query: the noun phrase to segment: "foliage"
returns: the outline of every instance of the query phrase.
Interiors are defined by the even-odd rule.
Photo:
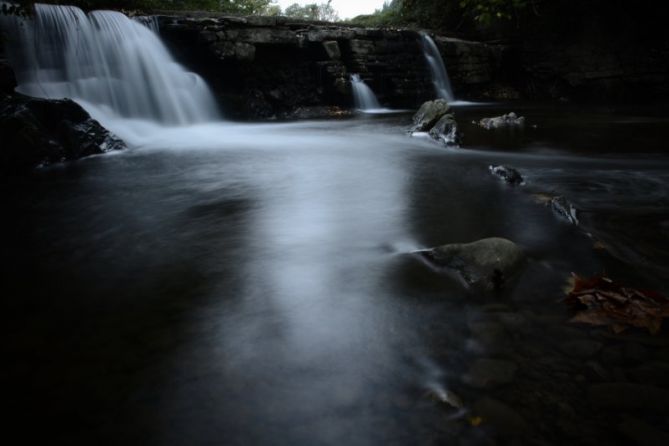
[[[464,13],[472,16],[474,20],[483,24],[488,25],[497,20],[508,20],[518,16],[520,12],[526,9],[529,4],[529,0],[460,0],[460,5],[463,9]]]
[[[280,15],[280,6],[273,4],[273,0],[42,0],[38,2],[26,0],[15,0],[11,6],[3,4],[2,12],[6,14],[26,13],[31,11],[34,3],[64,4],[76,6],[86,10],[103,9],[126,10],[194,10],[217,11],[246,15],[262,14],[273,15]]]
[[[283,14],[284,16],[298,18],[306,20],[315,20],[335,22],[339,20],[338,14],[331,5],[332,0],[328,0],[327,3],[322,3],[318,4],[314,3],[301,6],[299,4],[295,3],[287,7]]]

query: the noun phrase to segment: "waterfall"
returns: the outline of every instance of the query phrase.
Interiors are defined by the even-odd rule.
[[[424,54],[431,72],[434,87],[438,98],[446,99],[449,102],[454,100],[454,96],[452,90],[450,81],[442,58],[438,48],[432,38],[427,33],[423,32],[421,34],[421,41]]]
[[[118,12],[96,11],[86,14],[77,7],[36,4],[34,19],[4,17],[0,23],[10,41],[6,48],[17,78],[17,91],[27,95],[51,99],[72,98],[104,123],[105,119],[130,118],[170,125],[184,125],[220,119],[211,91],[202,78],[186,70],[174,60],[156,33],[156,22],[151,20],[135,21]]]
[[[372,89],[362,80],[358,74],[351,75],[351,81],[356,109],[363,111],[381,110],[381,107]]]

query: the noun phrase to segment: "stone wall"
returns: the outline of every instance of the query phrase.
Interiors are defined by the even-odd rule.
[[[352,107],[352,96],[349,75],[356,73],[374,90],[383,105],[398,108],[413,108],[434,96],[431,78],[420,44],[420,37],[416,31],[397,29],[375,29],[298,21],[282,17],[227,17],[207,18],[159,16],[161,35],[178,59],[205,77],[219,97],[227,116],[268,118],[274,116],[288,116],[300,108],[325,106]],[[488,94],[492,89],[488,88],[497,81],[504,53],[504,47],[438,37],[436,41],[441,50],[452,78],[456,94],[463,98]]]

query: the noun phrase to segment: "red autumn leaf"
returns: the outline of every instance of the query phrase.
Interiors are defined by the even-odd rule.
[[[664,318],[669,318],[669,300],[655,291],[640,290],[624,286],[607,277],[597,276],[586,278],[573,274],[566,292],[566,303],[572,307],[575,313],[569,322],[600,326],[609,326],[614,332],[618,333],[623,331],[630,326],[648,329],[650,333],[655,334],[659,332]]]

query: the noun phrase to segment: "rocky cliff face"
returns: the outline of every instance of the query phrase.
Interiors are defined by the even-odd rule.
[[[290,114],[305,107],[328,106],[350,107],[353,103],[349,75],[358,74],[374,91],[383,105],[400,108],[414,108],[434,96],[431,78],[420,44],[420,36],[415,31],[396,29],[374,29],[297,21],[283,17],[199,18],[159,16],[161,35],[179,59],[206,78],[220,98],[228,116],[265,118]],[[436,41],[441,50],[459,97],[490,95],[494,93],[493,85],[501,79],[499,73],[505,54],[505,47],[440,37]]]

